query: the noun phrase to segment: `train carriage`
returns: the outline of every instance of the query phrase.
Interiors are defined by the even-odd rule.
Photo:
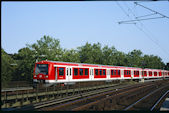
[[[94,64],[78,63],[67,62],[53,61],[40,61],[35,64],[34,72],[33,77],[34,82],[37,83],[53,84],[56,83],[73,83],[77,82],[96,81],[107,81],[111,80],[130,79],[140,79],[144,78],[147,79],[152,78],[156,78],[169,77],[169,71],[156,69],[145,69],[132,67],[116,66]]]

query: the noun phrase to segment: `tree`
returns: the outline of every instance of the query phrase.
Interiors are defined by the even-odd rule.
[[[64,49],[63,52],[61,60],[67,62],[80,62],[79,55],[79,53],[75,50],[74,49],[68,50]]]
[[[27,47],[34,52],[34,54],[38,60],[46,60],[44,59],[51,60],[56,60],[54,61],[60,60],[63,53],[62,48],[60,46],[60,41],[57,39],[55,39],[49,36],[44,35],[40,40],[37,40],[37,43],[31,44],[32,45],[27,44]]]
[[[159,69],[163,69],[165,65],[162,61],[162,59],[160,57],[152,55],[144,55],[143,60],[145,64],[145,68]]]
[[[93,63],[94,62],[93,57],[93,52],[92,54],[93,50],[92,45],[87,42],[85,45],[77,48],[79,55],[81,64],[82,63]]]
[[[13,78],[14,81],[20,81],[25,80],[31,82],[32,82],[32,78],[33,72],[35,61],[34,52],[27,47],[23,48],[18,51],[18,54],[14,54],[13,57],[16,61],[18,65],[15,72],[15,76]]]
[[[11,65],[16,63],[15,62],[1,47],[1,81],[2,87],[7,86],[7,84],[11,81],[14,70],[14,67]]]
[[[102,50],[103,56],[103,64],[108,65],[116,65],[117,63],[115,54],[117,53],[117,49],[116,51],[115,47],[112,46],[110,49],[107,45],[105,46],[104,46]]]
[[[128,59],[129,63],[128,61],[129,64],[128,65],[132,67],[138,67],[142,66],[142,52],[139,50],[135,50],[134,48],[134,50],[128,53]]]
[[[95,44],[95,43],[92,45],[87,42],[85,45],[77,48],[78,50],[78,52],[80,56],[80,62],[83,63],[89,63],[98,64],[102,64],[103,62],[103,57],[102,59],[103,54],[102,56],[101,44],[99,43]]]

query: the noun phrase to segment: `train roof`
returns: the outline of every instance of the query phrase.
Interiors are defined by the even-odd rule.
[[[115,68],[128,69],[132,69],[139,70],[143,68],[134,67],[120,66],[108,65],[96,64],[82,63],[67,62],[59,61],[44,60],[43,61],[35,62],[38,63],[52,63],[60,65],[65,65],[80,66],[84,66],[95,67],[110,68]],[[163,69],[154,69],[144,68],[144,70],[148,71],[152,70],[150,71],[160,71]],[[167,70],[162,70],[165,71],[169,71]]]
[[[62,65],[68,65],[73,64],[75,66],[83,66],[96,67],[101,67],[105,68],[103,67],[108,68],[122,68],[135,69],[141,69],[143,68],[134,67],[120,66],[108,65],[96,64],[82,63],[66,62],[60,61],[52,61],[48,60],[44,60],[36,63],[40,63],[44,62],[45,63],[46,62],[47,63],[51,62],[49,63],[54,63]]]

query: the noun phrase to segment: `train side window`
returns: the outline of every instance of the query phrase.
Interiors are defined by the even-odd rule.
[[[103,69],[103,75],[106,75],[106,71],[107,70]]]
[[[78,75],[78,69],[76,68],[74,68],[74,74],[75,76]]]
[[[99,75],[102,75],[102,69],[99,69]]]
[[[124,70],[124,75],[126,75],[126,70]]]
[[[120,75],[120,70],[118,70],[118,75]]]
[[[157,76],[157,72],[154,72],[154,76]]]
[[[139,75],[139,71],[137,71],[137,75]]]
[[[64,76],[64,68],[59,68],[59,74],[60,76]]]
[[[161,76],[161,72],[159,72],[159,76]]]
[[[111,71],[111,75],[113,75],[114,74],[112,69]]]
[[[85,69],[85,75],[88,75],[88,69]]]
[[[145,70],[144,72],[144,76],[147,76],[147,72]]]
[[[152,76],[152,72],[150,70],[149,72],[149,76]]]
[[[115,69],[114,71],[114,75],[117,75],[117,71]]]
[[[79,75],[83,75],[83,69],[79,69]]]
[[[98,75],[98,69],[95,69],[95,75]]]

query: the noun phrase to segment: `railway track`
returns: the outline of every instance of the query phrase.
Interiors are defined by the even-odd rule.
[[[154,104],[150,110],[152,111],[155,110],[160,110],[160,108],[162,104],[165,100],[165,99],[167,96],[168,94],[169,96],[169,89],[163,96],[162,95],[160,99],[159,97],[159,100]]]
[[[142,97],[148,95],[146,94],[154,90],[158,87],[158,88],[163,89],[165,82],[156,81],[156,82],[151,83],[137,84],[134,86],[127,86],[127,88],[125,87],[107,91],[105,91],[102,93],[100,93],[92,95],[84,96],[82,94],[81,98],[77,99],[59,102],[59,100],[57,104],[52,104],[52,106],[48,107],[39,107],[41,108],[36,110],[49,111],[57,110],[66,111],[64,110],[69,111],[90,110],[120,110],[124,109],[128,106],[132,104],[136,100],[137,100]],[[127,104],[126,104],[125,100],[129,100]],[[165,87],[167,87],[166,85]],[[158,91],[160,91],[159,89]]]
[[[61,99],[66,98],[66,96],[71,96],[71,95],[75,97],[77,95],[81,93],[85,93],[91,91],[89,92],[99,89],[103,89],[114,86],[118,84],[111,83],[107,83],[103,85],[97,84],[96,86],[86,87],[79,87],[75,89],[76,88],[72,89],[67,89],[67,87],[66,86],[64,90],[60,90],[58,89],[53,91],[39,92],[32,93],[30,92],[26,94],[21,93],[23,94],[21,95],[16,95],[8,96],[8,98],[4,97],[3,98],[1,94],[1,101],[3,104],[1,104],[1,108],[8,108],[6,109],[10,108],[10,109],[14,108],[14,109],[18,107],[22,107],[36,105],[36,106],[40,104],[41,103],[46,103],[44,104],[48,105],[47,103],[49,100],[49,104],[53,102],[52,100]],[[127,82],[123,82],[119,84],[118,85],[125,84],[125,85],[129,83]],[[8,104],[12,104],[9,106],[4,106],[4,104],[7,105]],[[132,82],[132,84],[135,83],[137,82]],[[6,100],[6,101],[3,100],[7,99]],[[32,102],[32,103],[29,102],[33,101]],[[46,100],[41,100],[44,99]],[[78,83],[77,85],[79,85]]]
[[[39,110],[46,111],[61,110],[66,110],[70,111],[71,110],[75,111],[84,110],[122,110],[124,109],[135,102],[137,99],[137,101],[144,96],[157,88],[158,88],[168,83],[168,80],[164,80],[166,81],[160,81],[141,83],[135,83],[135,85],[131,85],[124,83],[122,84],[124,85],[111,84],[100,86],[87,89],[85,88],[80,89],[82,90],[78,90],[67,92],[61,92],[56,94],[61,96],[58,98],[54,98],[51,100],[46,101],[28,105],[24,106],[20,107],[22,108],[10,109],[13,110]],[[133,108],[131,108],[127,110],[133,110]],[[126,100],[129,100],[127,103]],[[133,98],[136,97],[138,98]]]
[[[84,98],[90,96],[97,94],[104,93],[109,91],[116,90],[118,87],[119,89],[123,87],[124,89],[124,87],[128,87],[129,85],[130,84],[126,85],[128,84],[119,85],[115,84],[116,85],[112,85],[110,86],[97,88],[97,89],[86,92],[78,93],[76,95],[72,95],[61,98],[60,98],[53,100],[39,103],[35,104],[32,106],[32,105],[24,107],[20,109],[16,109],[19,110],[32,110],[36,109],[37,110],[41,110],[41,108],[43,109],[44,107],[53,106],[63,103],[75,100]]]
[[[10,90],[1,91],[1,108],[5,108],[20,107],[30,104],[39,103],[37,102],[45,101],[62,97],[70,93],[78,93],[86,91],[89,91],[97,89],[112,86],[116,84],[114,83],[109,83],[104,84],[100,82],[101,83],[96,82],[98,83],[93,83],[88,86],[84,83],[85,84],[79,84],[81,83],[71,86],[63,86],[60,84],[56,84],[56,87],[51,87],[47,88],[40,90],[42,89],[33,89],[29,88],[28,90],[25,90],[25,88],[21,88],[20,90],[18,87],[16,92],[14,89]],[[81,87],[76,87],[79,86]]]
[[[124,110],[150,110],[150,111],[154,110],[161,100],[162,98],[158,101],[157,102],[157,103],[154,104],[154,102],[156,102],[156,100],[162,95],[160,93],[162,92],[160,91],[165,92],[165,88],[168,87],[169,89],[169,85],[165,86],[164,86],[155,90],[154,91],[149,93],[145,96],[141,98],[134,103],[125,108]],[[153,107],[150,106],[154,105],[153,106]],[[159,94],[160,96],[158,96]]]

